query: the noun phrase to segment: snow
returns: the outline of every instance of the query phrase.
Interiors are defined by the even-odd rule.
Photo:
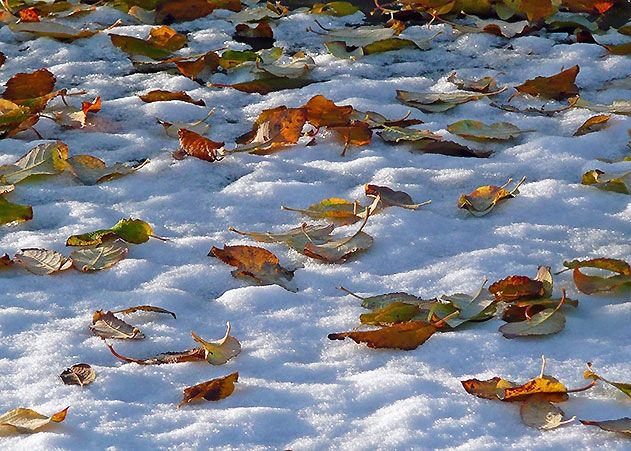
[[[403,35],[424,39],[441,30],[429,51],[407,50],[364,57],[357,61],[339,60],[327,54],[320,36],[305,31],[316,26],[314,17],[300,12],[272,23],[279,46],[308,52],[319,64],[311,76],[320,83],[264,96],[206,87],[178,75],[133,73],[129,59],[102,34],[70,44],[14,34],[5,27],[0,29],[0,49],[8,58],[0,73],[0,84],[16,73],[47,67],[57,76],[57,87],[87,90],[86,99],[101,94],[104,107],[85,130],[63,130],[43,118],[36,127],[47,138],[65,141],[73,154],[90,153],[110,163],[147,158],[152,162],[131,176],[96,186],[82,186],[66,175],[22,183],[10,197],[13,202],[33,204],[33,221],[0,229],[0,250],[12,255],[21,248],[44,247],[67,253],[66,237],[111,225],[129,215],[148,221],[169,242],[153,241],[131,248],[129,257],[110,269],[90,275],[72,271],[42,278],[16,269],[0,273],[0,411],[27,406],[48,415],[70,405],[67,421],[38,434],[0,437],[2,449],[283,449],[629,449],[626,438],[575,423],[543,433],[522,425],[516,405],[474,398],[463,390],[459,380],[500,376],[520,382],[538,375],[541,355],[548,357],[548,372],[571,387],[582,386],[585,361],[609,379],[628,382],[631,371],[631,302],[627,292],[609,296],[585,296],[576,291],[568,271],[554,278],[557,292],[563,287],[581,303],[577,310],[568,309],[566,330],[551,337],[507,340],[496,329],[503,323],[497,319],[436,335],[414,351],[374,350],[349,341],[329,341],[326,334],[354,328],[362,311],[356,299],[336,289],[340,284],[364,296],[402,290],[426,298],[457,292],[474,292],[485,276],[492,281],[514,274],[533,275],[542,263],[558,271],[566,259],[603,256],[630,259],[631,209],[628,196],[580,185],[580,175],[588,169],[628,170],[631,163],[604,164],[598,158],[617,159],[627,154],[629,119],[615,114],[608,129],[576,138],[571,135],[592,113],[580,108],[550,118],[509,113],[490,107],[488,99],[467,103],[440,115],[410,111],[431,130],[446,134],[447,125],[458,120],[507,121],[532,131],[507,144],[475,144],[451,135],[453,141],[495,151],[490,159],[470,159],[413,153],[405,146],[392,146],[375,137],[370,145],[339,155],[342,147],[328,136],[310,148],[300,145],[267,157],[239,154],[213,164],[191,158],[175,162],[169,153],[179,146],[154,120],[193,121],[215,108],[208,137],[231,145],[263,109],[281,105],[298,106],[317,94],[392,118],[404,117],[409,108],[395,101],[395,90],[453,90],[446,78],[453,69],[462,77],[496,76],[499,84],[511,86],[579,64],[578,84],[585,99],[599,103],[630,97],[623,89],[599,90],[606,82],[631,76],[628,57],[607,55],[603,48],[586,44],[567,44],[566,34],[544,34],[508,40],[485,34],[460,34],[444,24],[409,28]],[[295,268],[296,294],[275,286],[255,287],[233,278],[227,265],[206,255],[213,244],[256,244],[227,230],[276,231],[298,226],[304,219],[279,207],[304,207],[330,196],[363,200],[363,183],[381,184],[408,192],[416,201],[433,200],[419,211],[391,208],[371,218],[365,230],[376,239],[372,249],[342,265],[321,264],[278,244],[261,245],[277,254],[285,267]],[[128,319],[147,335],[143,341],[114,343],[120,353],[137,357],[192,348],[191,329],[207,339],[222,337],[228,320],[244,351],[221,368],[202,363],[153,366],[121,364],[88,329],[94,309],[116,309],[139,304],[153,304],[177,312],[178,320],[140,313]],[[629,416],[631,402],[611,387],[600,385],[560,405],[569,416],[599,420]],[[456,208],[458,196],[484,184],[497,184],[528,177],[520,195],[481,219]],[[218,12],[206,18],[174,26],[188,33],[190,54],[224,47],[245,48],[231,39],[227,12]],[[237,371],[240,375],[234,395],[217,403],[200,403],[176,409],[184,387]],[[120,17],[128,25],[114,29],[116,33],[144,37],[151,27],[136,25],[124,14],[101,6],[94,14],[68,23],[109,25]],[[185,90],[194,98],[204,98],[207,108],[176,102],[144,104],[137,96],[151,89]],[[63,385],[58,376],[66,367],[82,361],[93,365],[98,379],[85,389]],[[40,142],[30,132],[0,142],[0,164],[10,163]],[[220,83],[251,79],[248,68],[213,78]],[[350,19],[317,17],[325,27],[341,27]],[[334,233],[342,236],[357,228],[351,225]],[[606,41],[621,41],[612,31]]]

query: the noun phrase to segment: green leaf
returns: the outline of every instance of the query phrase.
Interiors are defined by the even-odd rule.
[[[139,55],[148,57],[155,60],[160,60],[165,59],[171,55],[171,51],[156,46],[142,39],[129,36],[110,34],[110,37],[113,45],[119,48],[129,55]]]
[[[103,229],[78,235],[74,235],[69,237],[66,242],[66,246],[91,246],[103,243],[104,238],[117,237],[127,242],[135,244],[141,244],[147,241],[153,234],[153,228],[148,224],[140,219],[122,219],[110,229]]]
[[[259,56],[256,52],[252,51],[247,51],[225,50],[219,60],[219,64],[222,68],[226,69],[230,69],[238,66],[247,62],[256,62]]]
[[[435,303],[430,310],[441,319],[448,318],[445,321],[450,327],[455,328],[469,321],[476,320],[484,320],[489,319],[495,315],[496,307],[494,296],[484,287],[486,279],[478,291],[473,295],[458,293],[451,295],[444,295],[439,298],[440,303]],[[457,316],[449,318],[447,317],[455,312],[459,312]]]
[[[488,125],[480,121],[472,120],[462,120],[451,124],[447,128],[448,131],[464,138],[477,141],[496,140],[508,140],[517,137],[522,131],[516,126],[507,122],[499,122]]]
[[[583,174],[581,181],[582,185],[593,185],[602,190],[615,192],[623,194],[631,194],[631,170],[623,173],[614,173],[606,174],[605,172],[595,169],[597,170],[591,170]]]
[[[33,217],[32,207],[27,205],[21,205],[12,203],[0,196],[0,225],[8,224],[15,221],[20,222],[31,220]]]
[[[360,314],[360,322],[363,324],[379,326],[383,326],[408,321],[412,319],[420,312],[421,308],[419,305],[411,304],[400,302],[393,302],[381,308],[377,309],[370,313]]]

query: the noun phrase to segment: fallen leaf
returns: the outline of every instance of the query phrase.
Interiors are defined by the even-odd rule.
[[[66,246],[90,246],[102,244],[105,239],[114,238],[119,238],[126,242],[136,244],[141,244],[147,242],[154,232],[152,227],[143,220],[129,218],[131,219],[122,219],[109,229],[103,229],[83,234],[70,236],[66,242]]]
[[[310,11],[313,14],[324,14],[333,16],[340,17],[351,15],[359,11],[358,7],[347,1],[332,1],[334,2],[320,3],[315,3],[312,7]]]
[[[413,150],[424,153],[437,154],[448,156],[470,158],[488,158],[492,153],[491,151],[479,150],[473,149],[452,141],[448,141],[431,139],[421,139],[421,140],[414,142]]]
[[[224,154],[223,150],[224,146],[224,142],[216,142],[204,137],[193,131],[185,129],[178,129],[178,135],[180,143],[180,149],[173,154],[174,158],[181,159],[186,155],[194,157],[203,160],[211,162],[219,161],[223,159]]]
[[[225,263],[238,268],[232,272],[233,277],[239,277],[248,279],[253,281],[260,285],[269,285],[276,284],[290,291],[295,292],[299,290],[291,283],[295,273],[280,266],[278,258],[274,254],[263,248],[252,246],[230,246],[224,245],[223,250],[213,246],[208,255],[217,257]]]
[[[58,252],[51,250],[30,248],[28,249],[23,249],[15,255],[14,262],[30,272],[37,275],[47,275],[66,270],[72,266],[72,261]]]
[[[523,401],[536,394],[551,395],[545,398],[557,402],[563,401],[568,399],[567,388],[555,378],[547,375],[541,375],[538,377],[530,380],[523,385],[510,387],[499,389],[498,397],[503,401]]]
[[[493,92],[498,90],[497,84],[494,78],[489,76],[481,78],[477,80],[463,79],[458,77],[456,72],[452,72],[446,80],[456,85],[459,90],[478,92],[483,93]]]
[[[298,212],[314,219],[324,219],[332,222],[337,225],[350,225],[362,219],[359,215],[364,209],[357,201],[353,202],[339,198],[327,198],[315,204],[310,205],[307,209],[297,209],[286,207],[280,207],[284,210]]]
[[[436,315],[450,327],[455,328],[469,321],[483,321],[491,318],[495,315],[496,309],[496,305],[495,300],[489,292],[484,286],[486,283],[486,278],[479,290],[473,295],[458,293],[450,295],[443,295],[439,297],[439,302],[433,304],[430,308],[430,312]],[[457,311],[457,315],[453,314]]]
[[[276,77],[297,78],[305,78],[315,66],[315,61],[309,56],[302,54],[300,56],[294,55],[289,63],[263,63],[257,61],[256,65],[257,69]]]
[[[433,140],[438,141],[442,140],[442,136],[434,133],[428,130],[423,130],[406,127],[394,126],[386,126],[383,131],[379,132],[381,138],[388,142],[393,142],[397,143],[409,141],[413,142],[418,141],[424,141]]]
[[[361,307],[372,310],[376,310],[385,307],[390,304],[396,302],[417,305],[423,310],[428,310],[436,301],[435,299],[426,301],[416,296],[405,293],[390,293],[367,297],[362,297],[343,287],[337,287],[341,290],[362,301]]]
[[[68,407],[48,417],[31,409],[23,408],[17,408],[0,415],[0,427],[9,427],[20,433],[29,433],[34,432],[38,429],[47,425],[51,422],[59,423],[64,421],[67,415]]]
[[[219,59],[219,65],[224,69],[232,69],[240,66],[247,63],[253,63],[259,60],[259,54],[253,51],[249,50],[242,51],[234,50],[225,50]]]
[[[300,227],[291,229],[286,232],[276,233],[264,232],[266,233],[254,232],[242,232],[230,227],[229,230],[245,236],[249,236],[257,241],[270,243],[275,242],[283,242],[293,249],[302,253],[307,242],[311,242],[315,244],[322,244],[331,240],[331,233],[335,226],[331,224],[321,226],[304,224]]]
[[[154,60],[164,60],[173,52],[165,48],[159,47],[147,40],[145,40],[131,36],[112,34],[110,34],[110,38],[113,45],[119,48],[124,52],[131,56],[137,56],[135,55],[145,56]]]
[[[91,155],[76,155],[68,158],[68,170],[85,185],[93,185],[113,180],[135,172],[149,163],[149,160],[141,160],[132,164],[126,163],[116,163],[109,168],[104,161]]]
[[[621,433],[626,435],[631,436],[631,418],[627,417],[614,420],[592,421],[594,420],[579,420],[582,424],[587,425],[591,425],[596,426],[606,431],[613,432]]]
[[[114,265],[118,262],[126,257],[128,252],[128,248],[122,240],[116,240],[105,243],[93,248],[84,248],[73,251],[70,256],[73,262],[73,266],[77,269],[83,272],[88,272],[106,269]]]
[[[278,91],[290,89],[298,89],[314,83],[314,81],[309,79],[299,78],[273,77],[267,77],[255,80],[233,84],[218,84],[214,83],[210,85],[211,87],[230,88],[238,90],[247,93],[256,93],[264,95]]]
[[[586,294],[602,293],[612,291],[618,288],[631,283],[631,267],[626,261],[609,258],[597,258],[581,261],[577,260],[569,261],[565,261],[563,264],[566,268],[573,269],[573,280],[578,290]],[[587,275],[580,271],[581,268],[594,268],[616,273],[607,277]]]
[[[581,181],[582,185],[592,185],[602,190],[615,192],[623,194],[631,194],[631,170],[623,173],[611,173],[607,174],[604,172],[597,169],[595,170],[591,170],[583,174]]]
[[[9,137],[14,135],[33,126],[39,119],[39,115],[34,115],[28,107],[18,105],[11,101],[0,98],[0,138]]]
[[[241,10],[241,2],[238,0],[171,0],[167,2],[160,2],[155,9],[156,11],[156,22],[159,23],[169,24],[175,22],[181,22],[194,20],[208,15],[216,9],[226,9],[237,12]]]
[[[174,100],[189,103],[200,106],[206,106],[205,102],[201,99],[195,100],[189,96],[185,91],[172,92],[163,90],[154,90],[143,95],[139,95],[140,99],[147,103],[168,101],[172,101]]]
[[[12,203],[0,196],[0,225],[2,225],[14,222],[21,222],[31,220],[33,217],[33,212],[31,206]]]
[[[285,146],[296,144],[302,135],[302,130],[308,117],[302,108],[288,108],[284,106],[279,107],[262,111],[253,126],[253,130],[235,141],[241,144],[247,144],[246,149],[258,154],[265,154]]]
[[[13,262],[8,254],[5,253],[4,255],[0,256],[0,270],[2,270],[11,267],[13,264]]]
[[[141,365],[154,365],[169,364],[193,362],[202,361],[206,360],[206,352],[204,348],[200,347],[181,352],[168,352],[159,354],[155,356],[144,359],[137,359],[124,356],[115,351],[113,347],[106,342],[106,345],[112,354],[120,360],[130,363],[135,363]]]
[[[78,385],[82,387],[88,385],[94,381],[96,377],[96,374],[93,368],[88,364],[83,363],[79,363],[72,366],[63,371],[60,376],[65,385]]]
[[[488,125],[480,121],[472,120],[463,120],[450,124],[446,129],[452,133],[467,139],[479,141],[494,140],[508,140],[519,136],[523,131],[516,126],[507,122],[499,122]]]
[[[374,198],[379,197],[380,202],[380,206],[385,207],[392,206],[396,206],[407,209],[415,210],[431,202],[430,200],[422,203],[415,203],[410,196],[410,195],[402,191],[396,191],[384,186],[365,184],[364,188],[366,196]]]
[[[349,28],[345,28],[330,30],[323,34],[324,38],[326,42],[335,42],[339,41],[344,42],[346,46],[351,46],[362,47],[375,42],[393,37],[395,34],[395,29],[379,26],[363,26],[365,27]],[[313,32],[315,30],[309,30]]]
[[[592,370],[592,363],[587,364],[588,369],[584,373],[584,378],[586,379],[599,380],[613,386],[622,392],[628,397],[631,398],[631,383],[612,382],[599,375]]]
[[[246,24],[237,24],[235,28],[235,32],[233,35],[233,39],[237,42],[243,43],[248,45],[255,51],[257,51],[273,47],[275,41],[272,29],[267,21],[264,20],[259,22],[256,26],[251,28]]]
[[[184,47],[187,43],[187,38],[185,35],[178,33],[173,29],[167,26],[159,26],[161,27],[152,28],[147,42],[157,47],[165,49],[174,52]]]
[[[595,104],[585,100],[581,98],[578,98],[575,103],[575,106],[581,108],[585,108],[596,112],[618,114],[627,115],[631,115],[631,101],[627,100],[615,100],[610,104]]]
[[[178,408],[191,402],[192,401],[204,399],[208,401],[218,401],[231,395],[234,390],[234,383],[238,381],[239,375],[237,371],[224,377],[210,380],[184,389],[184,395],[182,400],[178,406]]]
[[[208,362],[214,365],[222,365],[239,354],[241,350],[241,344],[236,338],[230,335],[231,326],[228,321],[226,335],[217,342],[207,342],[200,337],[194,332],[191,333],[194,340],[200,344],[205,349],[205,357]]]
[[[426,92],[416,92],[397,90],[397,100],[407,105],[428,113],[433,113],[444,112],[461,104],[481,99],[485,97],[495,95],[502,92],[507,88],[503,88],[496,91],[484,93],[474,92],[450,92],[446,93]]]
[[[497,301],[510,302],[514,302],[520,300],[536,299],[544,297],[546,293],[543,282],[526,276],[520,276],[514,275],[505,278],[494,283],[489,287],[489,291],[494,295]]]
[[[153,312],[167,314],[171,315],[176,320],[176,314],[172,312],[162,308],[154,306],[148,305],[140,305],[138,306],[134,306],[119,310],[114,311],[110,312],[114,314],[116,313],[120,313],[128,315],[129,314],[134,313],[138,311]]]
[[[64,41],[71,41],[91,37],[100,32],[102,30],[77,29],[57,22],[47,21],[41,21],[37,22],[21,22],[8,24],[8,28],[15,32],[36,34],[39,37],[47,37]]]
[[[113,312],[109,311],[104,313],[101,309],[94,312],[93,317],[92,324],[90,328],[94,335],[98,336],[105,339],[109,338],[122,339],[143,339],[145,336],[139,329],[129,324],[115,316]]]
[[[39,175],[52,175],[60,173],[67,168],[68,150],[67,145],[60,141],[56,141],[37,145],[13,164],[0,166],[0,176],[6,182],[13,184],[18,183],[29,177]]]
[[[575,79],[579,72],[579,66],[576,65],[549,77],[535,77],[535,78],[515,87],[518,92],[555,100],[562,100],[579,94],[578,88],[575,83]]]
[[[207,133],[210,127],[205,121],[214,113],[214,108],[203,118],[197,121],[191,123],[177,122],[172,122],[164,121],[160,119],[156,119],[158,123],[164,127],[166,134],[170,137],[175,138],[179,138],[179,129],[185,129],[194,132],[200,135],[203,135]]]
[[[377,309],[370,313],[360,314],[360,321],[362,324],[378,326],[387,326],[393,324],[409,321],[413,319],[416,315],[420,313],[421,309],[420,305],[400,302],[394,302]]]
[[[497,203],[503,200],[513,198],[519,193],[518,189],[525,180],[525,176],[511,191],[507,191],[505,187],[512,182],[511,178],[504,186],[487,185],[479,187],[468,195],[461,195],[458,202],[458,208],[466,209],[475,216],[483,216],[491,212]]]
[[[584,122],[576,131],[573,136],[581,136],[590,133],[602,130],[608,126],[608,122],[611,116],[611,115],[606,114],[604,115],[598,115],[591,117]]]
[[[437,327],[430,323],[418,320],[395,324],[381,329],[366,331],[356,331],[328,334],[329,340],[342,340],[346,338],[350,338],[357,343],[365,343],[371,348],[392,348],[406,350],[411,350],[415,349],[422,344],[437,331]]]
[[[564,412],[558,407],[546,399],[545,395],[532,395],[525,400],[521,405],[520,410],[520,415],[522,420],[527,426],[543,430],[550,430],[573,421],[575,417],[568,420],[563,420]]]
[[[350,105],[338,106],[332,101],[321,95],[316,95],[309,100],[304,106],[306,113],[306,120],[312,125],[317,128],[325,126],[328,127],[336,127],[348,125],[351,120],[351,115],[353,112],[353,107]]]
[[[336,263],[345,261],[353,254],[367,249],[371,247],[373,242],[373,238],[364,232],[363,229],[370,215],[370,210],[368,206],[365,211],[365,215],[364,220],[357,232],[352,236],[330,241],[322,244],[316,244],[312,242],[307,242],[304,247],[303,253],[309,257],[324,261],[328,263]]]
[[[566,320],[560,309],[565,300],[565,293],[560,302],[554,309],[549,308],[535,314],[530,318],[525,321],[508,323],[500,327],[499,330],[505,338],[513,339],[517,337],[546,335],[555,334],[564,329]]]
[[[499,394],[501,390],[515,386],[515,384],[499,377],[495,377],[488,380],[471,379],[462,381],[460,381],[467,392],[473,395],[484,399],[499,400]]]
[[[216,52],[211,51],[191,61],[175,61],[175,65],[181,74],[191,79],[199,79],[197,78],[207,79],[210,75],[216,71],[219,66],[220,59]]]
[[[341,155],[344,156],[347,149],[351,146],[363,146],[368,145],[371,141],[372,135],[372,131],[367,123],[357,121],[349,125],[333,127],[328,127],[328,130],[332,131],[344,145],[344,147]]]
[[[17,103],[26,100],[44,96],[51,93],[53,91],[56,80],[55,76],[47,69],[43,68],[30,73],[19,73],[10,78],[6,83],[6,88],[2,96],[5,99],[13,101]]]

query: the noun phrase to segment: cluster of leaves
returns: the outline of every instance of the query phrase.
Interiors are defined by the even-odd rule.
[[[471,379],[460,381],[467,392],[480,398],[505,402],[519,402],[521,419],[527,426],[543,430],[549,430],[574,421],[575,417],[565,420],[565,413],[555,404],[569,400],[569,394],[586,391],[596,385],[597,381],[602,381],[617,388],[631,398],[631,384],[611,382],[593,372],[590,363],[584,374],[584,379],[591,379],[591,383],[584,387],[576,389],[569,389],[557,379],[544,373],[546,361],[543,357],[542,369],[538,376],[522,384],[517,384],[501,377],[496,377],[486,380]],[[580,420],[582,424],[599,426],[603,430],[625,434],[631,434],[631,418],[624,417],[619,419],[600,421]]]

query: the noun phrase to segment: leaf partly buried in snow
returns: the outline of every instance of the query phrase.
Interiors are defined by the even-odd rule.
[[[25,408],[17,408],[0,415],[0,428],[10,428],[19,433],[31,433],[47,425],[51,422],[59,423],[64,421],[67,415],[68,407],[48,417],[31,409]]]
[[[116,179],[132,173],[149,163],[149,160],[143,160],[131,163],[116,163],[109,168],[104,161],[91,155],[76,155],[68,158],[68,170],[81,181],[84,185],[93,185]]]
[[[217,342],[208,342],[201,338],[194,332],[192,332],[192,336],[195,341],[202,345],[205,351],[206,359],[208,362],[214,365],[222,365],[239,354],[241,350],[241,344],[236,338],[230,335],[231,327],[228,321],[226,335]]]
[[[88,385],[94,381],[96,377],[96,374],[93,368],[89,364],[82,363],[76,364],[65,370],[59,375],[65,385],[78,385],[82,387]]]
[[[588,369],[584,372],[584,376],[586,379],[599,380],[604,382],[613,386],[622,392],[631,399],[631,383],[613,382],[608,380],[596,373],[592,371],[591,363],[587,363]]]
[[[521,404],[520,411],[520,415],[522,420],[527,426],[543,430],[553,429],[570,422],[575,419],[564,420],[564,412],[558,407],[547,400],[545,395],[532,395]]]
[[[31,220],[33,217],[33,211],[31,206],[12,203],[0,196],[0,225],[2,225],[14,222],[21,222]]]
[[[576,131],[573,136],[581,136],[590,133],[602,130],[608,126],[608,122],[612,115],[606,114],[598,115],[591,117],[584,122]]]
[[[479,141],[494,140],[508,140],[518,136],[523,131],[516,126],[507,122],[499,122],[488,125],[480,121],[472,120],[463,120],[450,124],[446,129],[452,133],[467,139]]]
[[[89,327],[94,334],[102,338],[113,339],[143,339],[145,336],[139,329],[129,324],[115,316],[113,312],[109,311],[105,313],[101,310],[94,311],[92,325]]]
[[[130,219],[122,219],[109,229],[103,229],[78,235],[73,235],[68,238],[66,242],[66,246],[90,246],[102,244],[106,239],[113,238],[119,238],[129,243],[138,244],[142,244],[149,240],[153,235],[153,229],[151,225],[142,220],[129,218]]]
[[[631,437],[631,418],[627,417],[613,420],[594,421],[590,420],[580,420],[581,423],[585,425],[591,425],[596,426],[606,431],[613,432],[621,433]]]
[[[578,64],[550,77],[538,77],[527,81],[521,85],[514,87],[517,91],[523,94],[528,94],[533,96],[537,96],[549,99],[561,100],[578,95],[579,91],[575,83],[575,80],[580,70]]]
[[[523,177],[522,179],[510,192],[504,188],[513,181],[509,179],[506,185],[501,186],[487,185],[479,187],[468,195],[461,195],[458,202],[458,208],[466,209],[475,216],[483,216],[491,212],[497,203],[503,200],[513,198],[519,193],[518,189],[525,180]]]
[[[180,145],[180,149],[173,154],[174,158],[181,159],[186,155],[210,162],[220,161],[223,157],[224,142],[215,142],[193,131],[185,129],[179,129],[178,134]]]
[[[450,92],[446,93],[426,92],[414,92],[397,90],[397,100],[407,105],[428,113],[444,112],[455,107],[460,104],[481,99],[485,97],[495,95],[503,92],[505,88],[496,91],[484,93],[474,92]]]
[[[56,141],[37,145],[11,165],[6,165],[0,166],[0,175],[6,182],[14,184],[18,183],[31,176],[44,175],[51,175],[60,173],[67,168],[68,150],[68,146],[60,141]]]
[[[224,377],[210,380],[184,389],[184,396],[178,407],[188,404],[192,401],[204,399],[208,401],[218,401],[231,395],[234,390],[234,383],[238,381],[239,373],[235,372]]]
[[[368,184],[367,183],[364,187],[366,196],[375,198],[379,197],[381,206],[396,206],[407,209],[415,210],[426,204],[430,203],[430,200],[422,203],[415,203],[412,199],[410,195],[402,191],[395,191],[388,187]]]
[[[252,246],[232,246],[224,245],[223,250],[213,246],[208,255],[217,257],[225,263],[238,268],[231,273],[234,277],[252,280],[260,285],[269,285],[276,284],[290,291],[294,292],[298,291],[292,281],[295,272],[280,266],[278,258],[271,252],[263,248]]]
[[[315,67],[315,61],[309,56],[304,55],[299,57],[293,56],[290,63],[257,63],[257,68],[272,75],[277,77],[300,78],[307,76],[310,71]]]
[[[28,271],[37,275],[47,275],[66,270],[72,266],[72,260],[57,252],[52,250],[30,248],[23,249],[15,255],[14,262]]]
[[[578,290],[586,294],[602,293],[612,291],[624,285],[631,284],[631,266],[625,261],[617,259],[607,258],[598,258],[581,261],[576,260],[570,261],[565,261],[563,264],[566,268],[573,269],[573,280]],[[593,268],[616,273],[607,277],[591,275],[587,275],[580,271],[581,268]]]
[[[186,92],[182,91],[173,92],[164,90],[153,90],[143,95],[139,95],[139,98],[144,102],[148,103],[170,101],[180,101],[200,106],[206,106],[205,102],[201,99],[195,100],[189,96]]]
[[[456,85],[457,88],[461,90],[485,93],[499,90],[497,84],[494,78],[489,76],[476,80],[463,79],[458,77],[456,72],[452,72],[446,80]]]
[[[414,320],[396,324],[376,330],[364,331],[356,331],[328,334],[329,340],[342,340],[346,338],[350,338],[357,343],[365,343],[372,348],[391,348],[407,350],[411,350],[415,349],[422,344],[437,331],[437,327],[430,323],[419,320]]]
[[[606,173],[597,169],[595,170],[591,170],[583,174],[581,181],[582,185],[592,185],[602,190],[615,192],[623,194],[631,194],[631,170],[623,173]]]
[[[122,240],[115,240],[110,242],[106,242],[94,248],[84,248],[73,251],[70,255],[74,267],[83,272],[88,272],[106,269],[114,265],[118,262],[126,257],[128,252],[128,248]]]

